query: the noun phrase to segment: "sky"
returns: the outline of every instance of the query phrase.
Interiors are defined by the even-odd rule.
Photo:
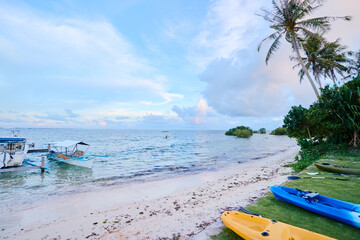
[[[281,126],[283,118],[294,104],[307,107],[317,99],[306,78],[300,83],[297,69],[293,69],[295,63],[290,60],[291,48],[285,40],[267,66],[264,61],[269,45],[264,45],[259,53],[256,48],[262,39],[272,33],[268,23],[259,15],[262,8],[271,9],[271,0],[200,0],[196,1],[176,0],[46,0],[8,1],[0,0],[0,109],[0,127],[102,128],[174,130],[186,129],[203,130],[224,130],[241,125],[249,126],[253,129],[265,128],[271,130]],[[313,16],[353,16],[352,22],[335,21],[326,37],[332,41],[341,38],[341,43],[355,51],[360,50],[360,0],[329,0]]]

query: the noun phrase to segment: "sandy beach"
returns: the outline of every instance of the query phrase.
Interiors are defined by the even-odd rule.
[[[219,217],[224,210],[238,210],[239,206],[246,206],[255,201],[269,191],[269,186],[283,183],[286,179],[286,174],[291,172],[290,168],[282,166],[293,161],[299,147],[292,147],[283,152],[267,158],[250,161],[216,171],[183,176],[166,179],[109,187],[91,192],[81,193],[59,197],[43,202],[37,202],[26,208],[10,212],[0,217],[1,233],[1,239],[135,239],[206,239],[211,235],[218,233],[223,226]]]

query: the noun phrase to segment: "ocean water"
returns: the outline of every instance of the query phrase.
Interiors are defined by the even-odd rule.
[[[87,153],[107,156],[96,158],[93,167],[89,169],[52,161],[48,161],[46,165],[50,170],[41,175],[39,170],[32,170],[4,173],[0,173],[0,199],[3,207],[2,212],[15,209],[21,205],[25,205],[57,196],[92,190],[135,181],[146,181],[159,178],[167,178],[179,175],[215,170],[248,161],[254,161],[283,152],[292,147],[296,146],[296,141],[285,136],[274,136],[266,134],[254,134],[250,139],[241,139],[231,136],[225,136],[223,131],[169,131],[170,138],[165,138],[161,131],[151,130],[110,130],[66,129],[21,129],[19,136],[27,138],[28,143],[35,142],[35,148],[47,148],[48,143],[70,139],[82,141],[91,145]],[[32,153],[27,155],[27,160],[40,165],[42,153]],[[0,137],[11,136],[11,129],[0,129]]]

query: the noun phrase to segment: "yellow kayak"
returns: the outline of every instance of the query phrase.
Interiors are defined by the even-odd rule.
[[[243,238],[247,240],[271,240],[269,239],[278,240],[299,240],[303,239],[310,240],[308,239],[325,240],[335,240],[332,238],[313,232],[277,221],[248,214],[237,212],[225,211],[221,217],[226,227],[232,230]]]

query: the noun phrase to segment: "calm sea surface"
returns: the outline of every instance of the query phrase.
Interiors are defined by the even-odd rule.
[[[107,156],[96,158],[92,169],[84,168],[51,161],[47,162],[47,167],[51,169],[41,176],[40,170],[33,170],[4,173],[0,173],[0,198],[3,208],[9,210],[14,209],[19,205],[26,204],[60,195],[93,190],[117,184],[121,184],[132,181],[141,181],[159,178],[165,178],[185,174],[190,174],[205,171],[213,171],[223,167],[247,161],[255,161],[268,156],[279,154],[291,147],[297,146],[295,140],[284,136],[274,136],[266,134],[255,134],[249,139],[241,139],[231,136],[225,136],[223,131],[169,131],[170,138],[165,138],[161,131],[133,130],[96,130],[74,129],[20,129],[20,136],[26,138],[29,143],[35,142],[35,148],[47,148],[48,142],[60,141],[69,139],[83,141],[91,145],[87,153]],[[33,153],[27,155],[28,160],[40,165],[42,153]],[[11,136],[11,129],[0,129],[0,137]]]

